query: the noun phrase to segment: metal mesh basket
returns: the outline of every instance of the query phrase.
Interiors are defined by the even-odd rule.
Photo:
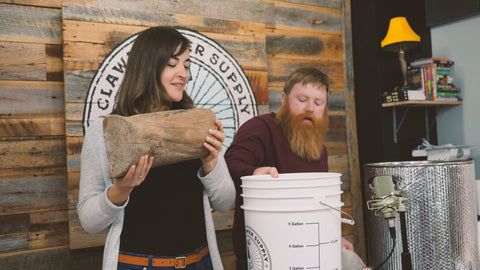
[[[467,161],[443,162],[423,161],[372,163],[365,165],[365,180],[369,181],[375,177],[390,175],[394,177],[400,187],[408,194],[409,198],[406,204],[406,219],[407,241],[414,270],[433,269],[480,269],[477,238],[477,223],[474,161]],[[366,229],[368,265],[376,266],[386,259],[393,245],[388,229],[386,220],[380,216],[375,216],[373,212],[366,210]],[[395,220],[396,236],[396,246],[393,255],[381,269],[402,269],[402,241],[400,220],[398,216]],[[364,189],[365,201],[371,200],[374,193],[367,182]]]

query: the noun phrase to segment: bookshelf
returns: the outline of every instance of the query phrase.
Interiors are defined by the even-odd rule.
[[[382,107],[395,107],[402,106],[421,107],[437,106],[448,105],[458,105],[462,104],[462,101],[441,101],[421,100],[409,100],[407,101],[402,101],[394,102],[382,103]]]
[[[393,132],[393,139],[395,144],[399,141],[397,136],[398,132],[402,125],[408,112],[409,107],[425,107],[425,120],[426,138],[428,141],[430,140],[429,135],[429,127],[428,108],[436,106],[451,106],[458,105],[462,104],[462,101],[443,101],[421,100],[408,100],[406,101],[400,101],[394,102],[382,103],[382,107],[388,107],[392,108]],[[398,107],[404,107],[406,108],[401,118],[399,123],[397,125],[397,115],[396,108]]]

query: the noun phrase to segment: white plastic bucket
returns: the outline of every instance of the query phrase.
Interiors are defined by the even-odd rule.
[[[260,186],[255,186],[244,184],[241,185],[242,189],[242,194],[246,195],[257,196],[288,196],[292,195],[297,196],[310,196],[320,194],[328,194],[335,193],[339,191],[339,183],[335,182],[337,183],[321,184],[299,187],[273,187],[268,185]]]
[[[309,187],[317,185],[321,185],[336,184],[341,183],[340,181],[341,173],[286,173],[284,174],[280,174],[278,178],[274,178],[269,175],[256,175],[246,176],[242,177],[242,185],[253,187],[288,188]]]
[[[274,197],[266,197],[242,194],[243,200],[243,207],[250,209],[262,209],[268,211],[295,211],[316,210],[327,209],[330,207],[341,207],[341,197],[342,191],[320,196],[304,196],[296,197],[292,196]]]
[[[341,270],[341,205],[341,173],[296,173],[294,174],[280,174],[278,178],[273,178],[268,175],[257,175],[242,177],[242,193],[245,218],[248,262],[249,269],[308,269]]]

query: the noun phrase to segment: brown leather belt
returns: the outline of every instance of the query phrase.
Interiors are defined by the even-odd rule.
[[[198,262],[206,255],[209,253],[208,246],[206,246],[197,253],[195,253],[185,256],[166,258],[153,258],[152,266],[159,267],[173,267],[177,269],[185,268],[187,265]],[[118,262],[134,265],[148,266],[148,257],[119,254]]]

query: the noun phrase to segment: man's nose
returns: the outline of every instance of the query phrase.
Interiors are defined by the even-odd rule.
[[[304,109],[306,113],[307,112],[313,112],[314,108],[314,102],[312,101],[307,101]]]

